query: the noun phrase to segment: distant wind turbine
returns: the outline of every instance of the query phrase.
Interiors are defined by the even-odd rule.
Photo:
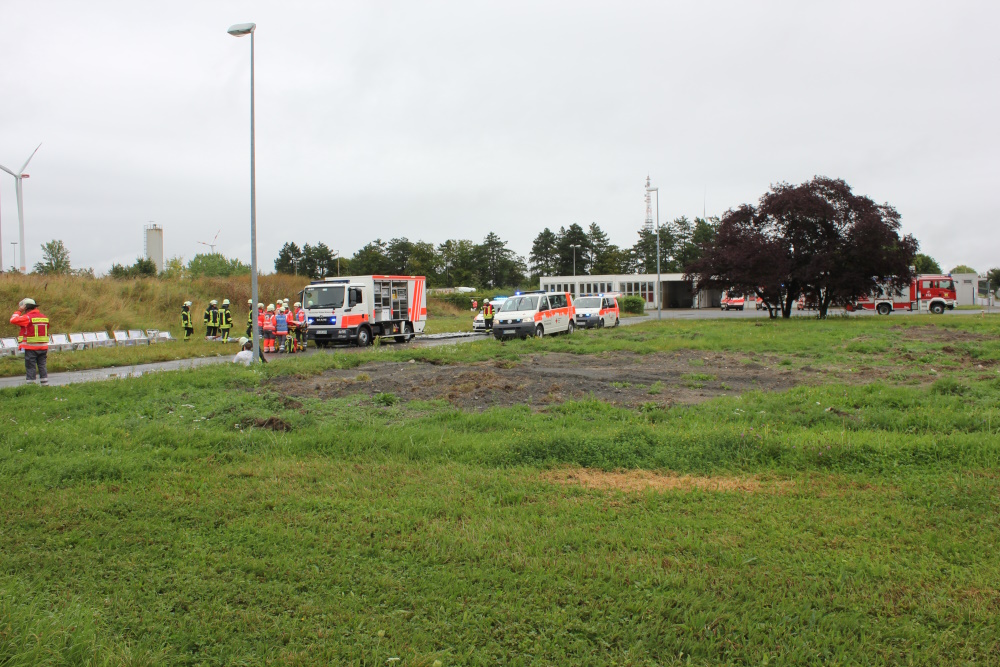
[[[216,241],[218,237],[221,232],[221,228],[217,233],[213,239],[212,243],[198,241],[198,243],[204,245],[209,246],[212,254],[217,254],[215,249],[217,245]]]
[[[22,179],[30,177],[24,171],[41,145],[41,142],[29,157],[21,168],[17,174],[0,164],[0,168],[14,177],[16,182],[16,197],[18,213],[19,227],[20,267],[21,273],[26,273],[25,245],[24,234],[23,206],[22,189]]]

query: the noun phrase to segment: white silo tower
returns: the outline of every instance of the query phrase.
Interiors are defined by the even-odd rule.
[[[150,223],[144,227],[144,254],[146,259],[152,260],[155,265],[158,272],[162,272],[164,268],[163,237],[163,229],[154,223]]]

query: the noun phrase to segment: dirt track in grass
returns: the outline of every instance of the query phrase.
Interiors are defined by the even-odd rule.
[[[338,398],[359,394],[372,397],[380,393],[391,393],[403,400],[444,400],[461,409],[480,410],[496,406],[531,405],[539,408],[572,400],[593,398],[617,405],[636,407],[648,403],[666,405],[698,403],[721,395],[731,395],[753,390],[780,391],[802,383],[815,382],[818,371],[779,367],[776,359],[694,351],[643,355],[623,352],[588,355],[554,353],[533,355],[518,362],[501,361],[466,364],[436,365],[421,362],[399,363],[384,362],[368,364],[354,369],[330,371],[293,387],[283,387],[283,393],[301,397]]]

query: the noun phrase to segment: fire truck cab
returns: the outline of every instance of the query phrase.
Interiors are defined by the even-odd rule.
[[[426,278],[421,276],[370,276],[339,277],[313,281],[303,289],[301,299],[306,315],[308,338],[321,347],[333,342],[355,343],[361,347],[370,345],[374,336],[393,336],[397,343],[406,342],[425,330],[426,318]]]

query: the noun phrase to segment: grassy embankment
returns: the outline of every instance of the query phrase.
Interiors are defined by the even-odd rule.
[[[0,665],[394,664],[612,664],[991,664],[1000,656],[1000,378],[1000,323],[990,317],[897,319],[671,322],[506,344],[488,340],[456,348],[395,351],[389,346],[358,355],[318,355],[251,370],[227,365],[120,381],[55,388],[24,387],[0,392],[0,480],[4,486],[0,579]],[[407,403],[404,397],[288,400],[281,389],[332,367],[415,358],[438,364],[488,360],[516,363],[523,355],[557,351],[592,354],[621,350],[643,354],[682,349],[738,352],[748,362],[836,370],[884,380],[807,385],[781,394],[751,393],[684,408],[627,410],[588,400],[533,411],[529,406],[465,413],[441,403]],[[578,467],[659,471],[667,489],[632,492],[557,484],[550,471]],[[966,332],[947,343],[912,333]]]
[[[94,280],[83,278],[3,275],[0,279],[0,302],[8,309],[0,320],[0,337],[16,336],[17,328],[8,324],[9,316],[23,296],[35,297],[50,320],[52,333],[141,329],[169,330],[177,338],[181,337],[180,312],[183,301],[192,300],[196,337],[189,342],[137,347],[108,348],[68,352],[52,352],[48,358],[48,370],[52,372],[137,364],[194,357],[235,354],[235,346],[205,341],[202,314],[209,300],[230,298],[234,312],[234,338],[245,334],[250,284],[246,278],[171,281],[153,280],[119,281],[108,278]],[[427,333],[472,329],[472,315],[432,298],[428,304],[429,315]],[[259,298],[266,304],[287,297],[294,302],[305,283],[304,279],[291,276],[270,275],[261,277],[259,284]],[[0,378],[23,374],[23,360],[11,358],[0,358]]]

